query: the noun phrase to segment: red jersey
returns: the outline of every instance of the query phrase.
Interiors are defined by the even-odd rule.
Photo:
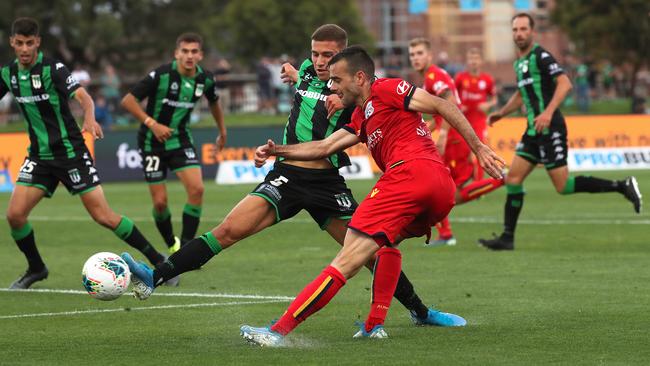
[[[457,74],[455,80],[455,84],[459,93],[466,117],[473,123],[487,119],[487,114],[478,108],[480,104],[487,101],[488,97],[492,97],[496,94],[495,85],[493,79],[489,74],[481,73],[477,76],[473,75],[466,71]]]
[[[424,74],[425,78],[423,88],[431,94],[439,97],[444,91],[449,90],[453,93],[456,104],[460,108],[461,102],[454,81],[448,73],[443,69],[435,65],[431,65]],[[448,139],[450,138],[455,140],[462,139],[461,135],[453,128],[449,129]],[[439,128],[443,120],[443,119],[439,114],[434,116],[436,128]]]
[[[383,171],[401,161],[407,161],[415,159],[425,159],[432,160],[442,163],[428,128],[424,122],[420,113],[408,110],[408,106],[415,91],[416,87],[401,79],[395,79],[381,78],[372,83],[370,95],[362,107],[357,107],[352,115],[351,122],[343,127],[350,132],[354,133],[366,144],[379,168]]]

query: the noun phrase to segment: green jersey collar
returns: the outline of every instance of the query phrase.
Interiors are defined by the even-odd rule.
[[[197,64],[195,67],[196,67],[196,71],[194,76],[193,77],[189,77],[183,76],[178,69],[177,61],[175,59],[172,63],[172,70],[174,70],[180,74],[181,78],[184,78],[195,79],[199,74],[203,72],[202,68]]]

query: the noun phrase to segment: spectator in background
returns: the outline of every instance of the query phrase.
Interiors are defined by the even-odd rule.
[[[590,97],[589,70],[589,68],[585,62],[581,62],[576,68],[575,84],[576,86],[576,102],[579,109],[582,113],[586,113],[589,111]]]
[[[112,122],[112,115],[117,113],[120,100],[120,87],[121,83],[120,79],[116,73],[114,68],[111,64],[107,64],[104,69],[104,73],[100,76],[100,92],[102,97],[104,98],[108,108],[109,117]]]
[[[228,83],[229,75],[231,72],[231,66],[227,59],[221,57],[217,62],[216,66],[213,73],[215,80],[215,85],[220,91],[219,96],[222,109],[232,112],[236,111],[232,102],[231,94],[235,88],[231,84],[230,89]]]
[[[273,99],[272,80],[271,82],[272,74],[269,67],[270,61],[268,57],[263,57],[256,66],[256,70],[258,89],[258,112],[265,114],[275,114],[276,109],[273,103]]]
[[[614,68],[609,60],[605,60],[601,68],[601,78],[604,96],[608,99],[614,99]]]
[[[101,94],[100,94],[95,97],[95,118],[98,123],[102,126],[104,130],[112,128],[113,118],[111,112],[110,107],[106,98]]]
[[[71,76],[78,81],[81,86],[85,88],[89,88],[88,87],[91,82],[91,78],[90,75],[81,64],[77,63],[71,73]]]

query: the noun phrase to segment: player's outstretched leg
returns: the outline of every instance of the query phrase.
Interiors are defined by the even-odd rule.
[[[121,254],[121,258],[126,262],[132,275],[131,279],[133,286],[135,297],[141,300],[144,300],[150,297],[154,290],[153,270],[144,263],[142,262],[136,262],[129,253],[125,252]]]
[[[467,323],[465,319],[460,316],[450,313],[442,312],[437,310],[429,307],[427,317],[425,318],[418,317],[412,314],[411,319],[415,325],[424,326],[429,325],[433,326],[450,327],[456,327],[465,326]]]
[[[640,213],[642,208],[642,196],[639,189],[637,179],[633,176],[629,176],[622,180],[609,180],[588,176],[584,176],[568,177],[561,189],[560,184],[556,184],[555,179],[551,176],[558,192],[564,195],[578,193],[596,193],[617,192],[623,195],[627,200],[631,202],[636,213]],[[548,173],[552,175],[552,170]]]

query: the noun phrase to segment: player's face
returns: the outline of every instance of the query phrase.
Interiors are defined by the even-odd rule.
[[[338,95],[344,107],[354,106],[360,94],[361,89],[357,82],[358,76],[352,75],[349,72],[347,66],[347,62],[343,60],[331,65],[329,68],[330,79],[332,83],[330,87],[330,90]]]
[[[524,50],[528,48],[532,43],[533,37],[533,31],[529,23],[529,19],[526,17],[518,17],[513,20],[512,25],[513,39],[516,45],[520,50]]]
[[[36,36],[26,36],[18,34],[10,37],[10,43],[14,50],[17,58],[20,64],[24,66],[29,66],[33,64],[36,60],[40,43],[40,37]]]
[[[318,77],[322,81],[327,81],[330,77],[330,72],[328,66],[329,60],[341,50],[336,41],[318,41],[312,40],[311,45],[311,59]]]
[[[203,58],[203,54],[199,43],[195,42],[181,42],[175,51],[175,57],[178,65],[188,71],[194,70],[196,66]]]
[[[482,58],[480,54],[474,53],[468,53],[467,56],[467,66],[470,71],[474,73],[479,71],[482,65]]]
[[[425,45],[421,44],[409,48],[409,58],[411,65],[415,70],[419,72],[423,72],[431,63],[431,55],[430,50],[427,49]]]

